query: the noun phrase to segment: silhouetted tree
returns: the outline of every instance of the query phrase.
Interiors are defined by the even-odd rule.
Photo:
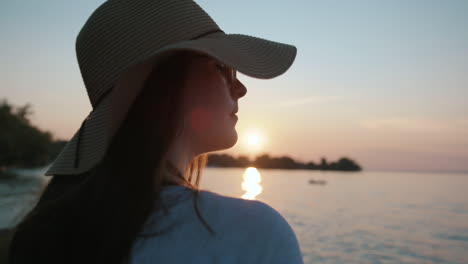
[[[321,158],[321,162],[319,168],[319,169],[323,170],[327,170],[328,169],[328,165],[327,161],[325,157],[323,157]]]
[[[271,160],[268,154],[263,154],[261,155],[256,157],[255,161],[253,163],[254,166],[258,168],[271,168]]]
[[[271,166],[273,168],[291,169],[295,169],[299,166],[298,165],[292,158],[286,156],[282,156],[284,157],[276,158],[272,159]]]
[[[30,104],[20,107],[14,107],[4,98],[0,103],[0,168],[4,169],[8,167],[34,167],[43,166],[49,163],[59,152],[66,142],[60,141],[55,143],[52,139],[51,132],[43,132],[30,123],[29,116],[33,113]]]
[[[306,165],[306,169],[318,169],[318,165],[317,165],[313,162],[308,162]]]
[[[338,160],[340,161],[337,162],[337,166],[339,170],[350,171],[357,171],[361,170],[361,167],[358,165],[352,160],[345,157],[342,158]]]
[[[247,156],[239,156],[237,160],[240,167],[247,167],[251,166],[251,162]]]

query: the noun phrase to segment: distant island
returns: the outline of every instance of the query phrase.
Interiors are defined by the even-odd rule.
[[[251,161],[245,156],[241,155],[236,158],[227,154],[209,154],[207,166],[210,167],[237,167],[242,168],[251,166],[258,168],[283,169],[306,169],[313,170],[348,171],[360,171],[363,169],[354,160],[344,157],[335,162],[328,162],[325,158],[321,158],[321,163],[315,163],[312,161],[305,163],[298,162],[287,156],[277,157],[271,157],[267,154],[263,154],[255,158],[255,160]]]

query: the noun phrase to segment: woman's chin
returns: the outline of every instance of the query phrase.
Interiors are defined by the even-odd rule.
[[[210,133],[198,133],[196,139],[197,143],[196,144],[196,148],[202,151],[201,153],[219,151],[231,148],[237,143],[238,139],[238,135],[236,129],[233,127],[228,128],[224,127],[223,129],[214,130],[210,130]]]
[[[230,145],[226,148],[230,148],[232,147],[237,143],[238,139],[237,131],[234,128],[233,130],[233,134],[230,138],[229,144],[227,145]]]
[[[218,144],[215,144],[212,151],[218,151],[228,149],[232,147],[236,144],[238,140],[238,135],[234,128],[231,133],[225,133],[223,138],[219,140],[217,140]],[[213,140],[209,140],[211,141],[212,144],[213,142]]]

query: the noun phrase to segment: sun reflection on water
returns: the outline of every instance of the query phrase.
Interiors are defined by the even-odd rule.
[[[247,192],[245,194],[241,196],[241,198],[253,200],[258,195],[263,191],[263,187],[260,184],[261,180],[261,176],[257,169],[254,167],[248,167],[244,173],[243,176],[243,181],[241,185],[242,189],[243,190]]]

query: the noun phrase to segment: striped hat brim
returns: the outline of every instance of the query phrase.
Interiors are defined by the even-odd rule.
[[[88,171],[98,164],[104,157],[114,135],[124,119],[132,103],[142,88],[144,80],[157,60],[168,54],[181,50],[189,50],[207,54],[242,73],[253,78],[268,79],[279,76],[288,70],[296,57],[296,48],[292,45],[272,41],[256,37],[240,34],[227,34],[220,32],[193,40],[182,41],[157,50],[149,50],[144,56],[146,60],[136,60],[129,64],[127,72],[122,72],[121,77],[114,87],[103,93],[100,101],[82,123],[80,128],[65,146],[45,173],[46,176],[79,174]]]

